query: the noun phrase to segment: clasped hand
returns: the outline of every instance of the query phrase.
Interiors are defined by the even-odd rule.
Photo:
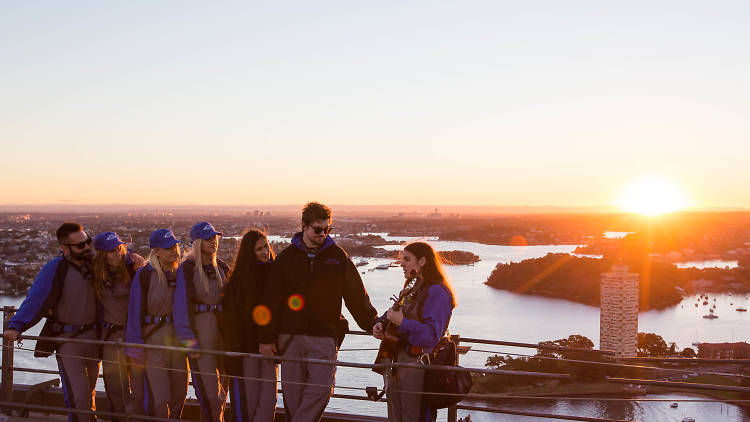
[[[386,314],[386,318],[392,323],[396,325],[400,325],[403,321],[403,312],[394,310],[391,307]],[[373,336],[377,339],[382,339],[384,335],[384,328],[382,322],[377,322],[372,329]]]

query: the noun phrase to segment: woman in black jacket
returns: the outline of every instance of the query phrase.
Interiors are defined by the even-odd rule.
[[[267,285],[274,254],[264,233],[258,230],[253,229],[244,234],[240,244],[234,268],[224,291],[222,332],[227,350],[255,354],[259,353],[259,345],[257,331],[258,325],[266,325],[270,320],[270,310],[261,301]],[[274,361],[252,358],[232,358],[227,361],[229,375],[234,377],[230,382],[232,416],[236,422],[273,422],[276,405],[277,383],[277,366]]]

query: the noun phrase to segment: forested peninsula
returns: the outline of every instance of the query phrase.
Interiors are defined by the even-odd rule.
[[[485,283],[491,287],[526,294],[531,294],[563,299],[594,306],[599,306],[601,273],[609,272],[614,262],[610,260],[574,256],[562,253],[550,254],[542,258],[530,259],[518,263],[498,264]],[[629,266],[629,271],[639,274],[640,310],[663,309],[679,304],[686,292],[696,291],[695,281],[703,281],[700,293],[705,291],[706,281],[710,282],[710,291],[748,291],[750,287],[750,280],[744,268],[726,269],[713,269],[679,268],[672,264],[641,259],[622,263]]]

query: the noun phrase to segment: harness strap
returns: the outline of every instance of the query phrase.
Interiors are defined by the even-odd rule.
[[[194,309],[196,313],[215,312],[222,312],[223,310],[223,305],[221,304],[212,305],[204,304],[195,304]]]
[[[154,334],[161,328],[165,325],[172,323],[172,317],[169,315],[162,315],[158,316],[154,315],[146,315],[143,320],[143,324],[157,324],[147,332],[143,334],[143,339],[146,340]]]
[[[92,329],[96,328],[96,323],[93,323],[85,325],[80,325],[64,324],[57,322],[53,322],[50,327],[53,334],[57,334],[66,333],[64,334],[74,333],[77,335]]]

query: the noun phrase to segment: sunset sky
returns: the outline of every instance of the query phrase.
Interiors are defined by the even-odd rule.
[[[617,205],[624,192],[647,177],[663,179],[680,190],[688,207],[750,207],[750,3],[690,1],[626,2],[620,7],[604,7],[601,2],[468,2],[414,1],[269,2],[263,5],[246,2],[79,2],[23,1],[4,3],[0,15],[0,178],[3,189],[0,204],[293,204],[313,199],[336,204],[422,204],[591,206]]]

